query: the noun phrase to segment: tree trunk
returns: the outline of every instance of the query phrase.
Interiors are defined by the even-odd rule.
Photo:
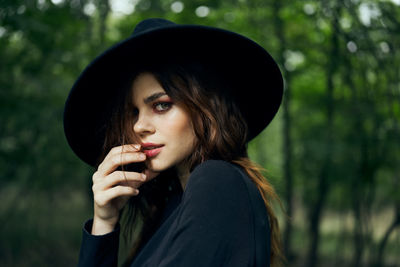
[[[355,182],[353,187],[354,191],[353,200],[353,215],[355,220],[354,227],[354,234],[353,238],[354,244],[354,251],[352,263],[352,266],[357,267],[359,267],[361,264],[362,257],[364,249],[364,245],[363,224],[361,212],[361,199],[359,190],[357,189],[358,183]]]
[[[379,267],[384,266],[384,258],[383,258],[386,245],[391,234],[396,228],[400,226],[400,206],[399,203],[396,207],[395,216],[392,223],[391,224],[386,231],[381,241],[379,242],[377,255],[374,265],[373,263],[373,267]]]
[[[100,18],[99,32],[100,42],[101,45],[104,46],[106,29],[106,25],[107,17],[109,13],[110,10],[109,3],[108,1],[99,1],[98,3]]]
[[[291,92],[289,88],[290,80],[290,73],[285,71],[286,70],[282,67],[282,69],[285,79],[285,84],[284,97],[282,106],[283,116],[283,126],[282,130],[283,134],[283,154],[284,160],[283,169],[285,185],[285,190],[284,197],[286,205],[286,214],[288,218],[285,222],[283,241],[283,248],[289,264],[292,258],[291,243],[293,208],[293,190],[292,159],[293,151],[292,153],[291,130],[291,119],[290,108]],[[277,58],[280,65],[284,67],[284,52],[286,49],[285,27],[284,22],[280,16],[282,1],[278,0],[275,0],[273,4],[274,15],[274,26],[275,32],[280,44],[278,51],[278,56]]]
[[[320,223],[322,215],[322,211],[325,204],[327,192],[328,194],[328,188],[329,188],[327,179],[329,164],[331,163],[327,160],[323,167],[319,176],[318,190],[317,195],[317,199],[310,215],[309,234],[310,232],[310,243],[307,261],[307,267],[313,267],[317,266],[318,260],[319,235],[320,233]]]
[[[311,210],[310,215],[309,231],[310,237],[310,242],[307,260],[307,267],[315,267],[318,263],[318,254],[320,231],[320,224],[322,216],[322,212],[326,202],[327,195],[329,191],[329,177],[332,166],[333,136],[333,121],[334,109],[333,100],[334,86],[333,77],[338,68],[339,50],[338,30],[339,26],[338,20],[340,12],[340,6],[338,4],[332,17],[332,33],[330,43],[330,49],[326,75],[327,76],[326,83],[327,92],[326,93],[326,127],[325,125],[326,133],[326,151],[324,151],[324,160],[320,171],[318,177],[317,197],[314,205]]]

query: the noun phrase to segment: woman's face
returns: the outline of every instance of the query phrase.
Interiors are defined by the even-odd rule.
[[[195,135],[189,114],[179,105],[173,102],[173,100],[168,96],[163,88],[152,74],[148,73],[141,73],[134,81],[132,87],[132,101],[134,109],[134,131],[143,150],[146,155],[146,165],[148,169],[153,172],[160,172],[174,166],[178,168],[178,172],[188,172],[182,162],[193,152],[195,141]]]

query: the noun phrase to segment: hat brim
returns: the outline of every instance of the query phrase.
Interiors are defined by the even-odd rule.
[[[90,165],[94,166],[102,152],[106,126],[109,121],[116,97],[120,93],[122,85],[127,82],[135,69],[145,62],[159,62],[162,57],[168,54],[171,59],[175,56],[188,58],[213,65],[218,75],[230,80],[232,87],[230,93],[236,100],[249,128],[248,141],[256,136],[268,125],[279,109],[283,93],[283,79],[278,66],[266,50],[251,40],[241,35],[228,31],[211,27],[195,25],[172,25],[156,29],[133,36],[112,47],[96,58],[82,73],[73,86],[66,102],[64,113],[64,129],[67,140],[74,152],[84,161]]]

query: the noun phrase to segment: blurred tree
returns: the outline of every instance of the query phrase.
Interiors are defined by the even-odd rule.
[[[278,62],[285,76],[285,97],[281,111],[270,127],[249,145],[250,156],[271,171],[268,177],[282,193],[289,221],[285,223],[283,238],[289,266],[324,266],[328,265],[359,266],[397,266],[399,261],[399,217],[400,197],[398,193],[400,164],[400,52],[400,10],[398,1],[363,0],[317,1],[237,0],[218,1],[214,0],[141,0],[135,1],[113,0],[1,0],[0,5],[0,222],[0,265],[11,266],[71,266],[76,262],[82,222],[91,216],[91,170],[74,156],[63,136],[62,115],[64,102],[75,79],[88,63],[109,46],[129,36],[137,22],[147,17],[163,17],[181,23],[195,23],[226,28],[248,36],[264,46]]]
[[[292,228],[293,206],[293,170],[292,166],[293,162],[293,152],[291,136],[292,127],[291,120],[292,120],[290,110],[291,102],[291,94],[290,87],[291,73],[284,68],[282,69],[285,82],[285,88],[282,106],[283,114],[283,127],[282,131],[283,137],[283,155],[284,161],[283,168],[283,172],[285,183],[285,192],[284,198],[286,205],[286,214],[288,218],[285,220],[285,224],[283,238],[283,243],[285,254],[290,262],[292,258],[291,244]],[[285,58],[284,60],[284,55],[287,48],[285,22],[281,17],[282,4],[288,5],[284,1],[275,0],[273,3],[273,11],[275,15],[273,20],[275,29],[275,33],[280,44],[277,55],[278,55],[277,59],[281,66],[284,66]]]

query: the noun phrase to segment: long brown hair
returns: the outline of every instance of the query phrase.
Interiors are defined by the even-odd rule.
[[[199,164],[209,159],[219,159],[234,163],[242,167],[249,177],[255,184],[260,192],[269,216],[269,224],[271,231],[271,266],[280,266],[284,259],[281,247],[280,236],[277,218],[272,207],[272,201],[280,201],[272,186],[262,174],[261,168],[249,160],[247,153],[247,141],[248,127],[240,111],[228,93],[230,84],[228,78],[215,75],[212,66],[206,66],[198,63],[188,62],[175,63],[168,62],[145,67],[136,73],[133,77],[142,72],[151,72],[174,102],[183,106],[190,116],[197,139],[193,153],[186,160],[192,171]],[[127,267],[132,261],[140,248],[150,237],[160,220],[160,215],[165,205],[167,196],[178,190],[182,190],[173,169],[164,172],[155,179],[141,186],[141,195],[131,198],[127,207],[122,210],[122,222],[127,240],[135,239],[125,263]],[[104,156],[113,146],[132,143],[136,139],[132,130],[134,121],[132,116],[131,97],[132,79],[127,85],[126,93],[115,111],[107,130],[104,146]],[[131,233],[140,233],[135,235]]]

